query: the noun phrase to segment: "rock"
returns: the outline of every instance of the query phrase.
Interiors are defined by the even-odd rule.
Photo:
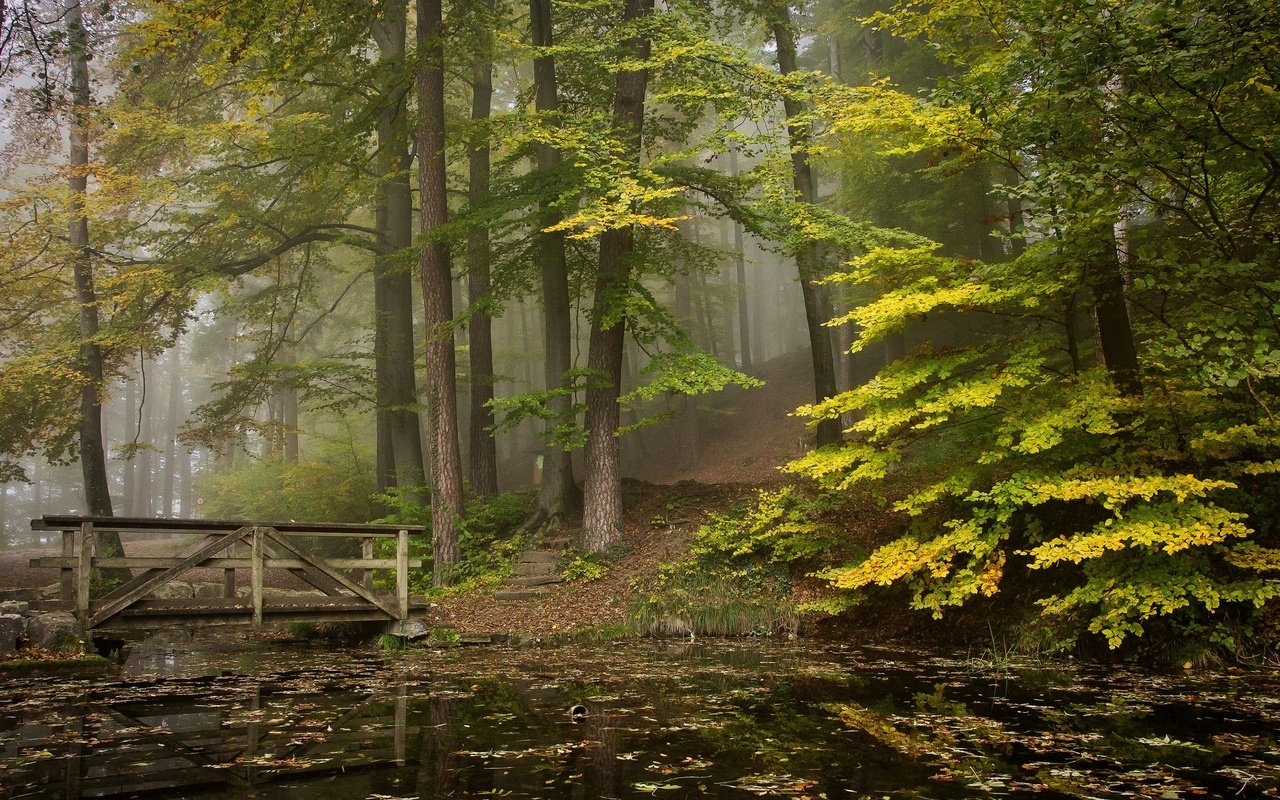
[[[29,603],[25,601],[8,600],[0,602],[0,614],[15,614],[19,615],[27,613],[29,609]]]
[[[53,583],[40,588],[38,591],[39,599],[49,600],[50,599],[61,599],[61,583]]]
[[[193,584],[194,590],[194,596],[198,598],[220,598],[223,596],[224,588],[222,584],[210,583]]]
[[[44,614],[39,614],[31,618],[26,628],[31,644],[51,650],[83,650],[84,630],[74,615],[68,612],[53,612]]]
[[[17,651],[20,637],[25,636],[26,620],[22,615],[11,613],[0,614],[0,654],[9,654]]]
[[[179,581],[172,581],[158,587],[152,592],[150,596],[157,599],[180,599],[193,598],[195,595],[193,587],[190,583]]]
[[[432,631],[421,620],[413,619],[395,621],[389,626],[388,631],[390,635],[402,638],[411,641],[427,637]]]

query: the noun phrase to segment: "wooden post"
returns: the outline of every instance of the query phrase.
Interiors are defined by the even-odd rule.
[[[363,537],[362,542],[361,555],[362,559],[368,560],[372,559],[374,551],[374,539],[371,537]],[[367,568],[362,571],[361,583],[367,589],[373,589],[373,570]]]
[[[79,532],[76,598],[76,613],[85,629],[89,629],[90,617],[89,613],[90,601],[90,585],[92,570],[92,559],[94,551],[93,523],[86,522],[81,525]]]
[[[75,569],[71,567],[65,567],[60,570],[61,594],[61,599],[69,603],[75,602],[77,585],[75,577]],[[75,530],[61,530],[62,542],[62,556],[69,559],[73,557],[75,552]]]
[[[234,568],[225,568],[223,579],[223,598],[234,598],[236,589],[236,577]]]
[[[409,618],[409,542],[407,530],[399,530],[397,536],[397,551],[396,582],[399,619],[403,620]]]
[[[253,625],[255,629],[261,629],[263,618],[263,530],[255,525],[252,529],[251,580],[251,587],[253,610]]]

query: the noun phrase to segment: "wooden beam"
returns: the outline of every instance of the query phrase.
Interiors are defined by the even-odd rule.
[[[131,557],[92,557],[92,566],[99,568],[144,568],[148,570],[164,570],[183,562],[181,557]],[[325,559],[331,567],[343,569],[378,569],[395,570],[399,562],[393,558],[368,560],[352,558]],[[233,558],[211,557],[196,565],[195,568],[226,569],[250,569],[252,560],[246,556]],[[78,557],[46,556],[29,559],[30,568],[50,568],[67,569],[73,572],[78,564]],[[301,570],[310,566],[305,562],[295,558],[274,558],[269,556],[264,559],[264,568],[271,569]],[[409,559],[409,567],[420,568],[424,562],[420,559]],[[103,595],[99,600],[112,599]]]
[[[394,619],[398,618],[396,609],[391,607],[378,598],[370,591],[331,568],[322,561],[311,556],[275,536],[268,536],[270,541],[284,550],[305,561],[313,567],[338,583],[344,588],[382,610],[390,617]]]
[[[240,530],[224,535],[204,545],[174,566],[162,571],[148,573],[131,581],[129,591],[113,599],[98,609],[85,625],[86,629],[95,627],[136,601],[144,597],[157,587],[167,582],[177,575],[197,565],[214,553],[229,546],[244,535]],[[93,523],[85,523],[91,530]],[[87,603],[87,587],[85,598]],[[82,551],[81,558],[85,559]]]

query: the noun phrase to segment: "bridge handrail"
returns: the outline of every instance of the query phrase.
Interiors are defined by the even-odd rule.
[[[250,568],[253,624],[260,627],[263,619],[263,571],[268,568],[287,569],[330,596],[354,595],[393,619],[407,620],[409,608],[409,568],[422,562],[409,559],[409,535],[426,532],[425,526],[281,521],[266,522],[64,515],[48,515],[31,521],[33,530],[62,531],[62,557],[32,559],[31,567],[57,566],[60,570],[63,601],[73,601],[76,612],[87,630],[108,620],[188,569],[210,566],[224,569],[224,598],[235,595],[235,568]],[[100,531],[177,534],[202,537],[177,557],[98,557],[94,551],[94,534]],[[317,537],[353,538],[362,540],[361,557],[323,559],[307,553],[303,547],[281,537]],[[91,604],[90,573],[99,567],[139,567],[145,571]],[[373,594],[372,573],[373,569],[395,569],[395,599],[390,603]],[[395,538],[395,559],[374,559],[374,539]],[[248,558],[224,551],[242,544],[251,546]],[[360,574],[355,579],[336,570],[355,569]]]
[[[426,527],[420,525],[300,522],[292,521],[211,520],[193,519],[85,516],[75,515],[45,515],[40,518],[31,520],[31,530],[44,531],[76,530],[86,523],[93,524],[95,530],[118,532],[145,532],[206,534],[232,531],[248,527],[271,528],[282,534],[320,536],[370,536],[376,538],[395,538],[400,531],[407,531],[410,535],[426,533]]]

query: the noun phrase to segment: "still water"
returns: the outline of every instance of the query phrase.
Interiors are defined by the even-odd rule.
[[[1131,798],[1272,797],[1280,793],[1280,675],[1268,670],[1171,676],[1060,665],[1020,665],[904,651],[747,641],[678,643],[662,641],[539,649],[471,648],[396,653],[346,652],[262,645],[202,653],[186,646],[136,651],[119,680],[13,680],[0,692],[0,798],[143,796],[210,798],[675,798],[940,798],[1017,797]]]

